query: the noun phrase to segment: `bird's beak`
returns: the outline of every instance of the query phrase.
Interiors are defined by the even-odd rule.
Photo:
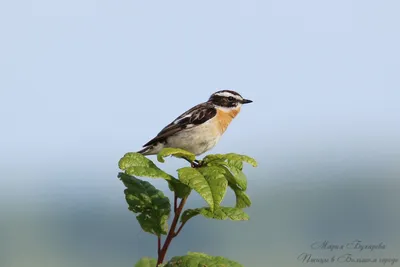
[[[253,101],[252,100],[244,99],[243,99],[241,103],[244,104],[252,103]]]

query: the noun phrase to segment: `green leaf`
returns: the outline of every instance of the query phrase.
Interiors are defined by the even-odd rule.
[[[200,214],[200,209],[202,208],[198,208],[196,209],[188,209],[183,212],[181,216],[180,221],[183,223],[185,223],[190,219]]]
[[[225,159],[224,154],[210,154],[206,156],[202,159],[203,166],[212,166],[219,165],[225,162],[226,161],[226,157]]]
[[[225,174],[225,178],[227,179],[230,184],[234,185],[242,190],[246,190],[247,188],[247,179],[243,172],[241,171],[243,167],[243,163],[241,161],[227,160],[226,161],[218,158],[218,159],[213,160],[206,163],[206,166],[217,166],[225,169],[226,170]]]
[[[134,176],[146,177],[159,178],[163,178],[167,180],[173,179],[171,176],[160,169],[150,160],[141,154],[139,153],[126,153],[124,157],[120,159],[119,164],[119,168],[125,171],[126,174]]]
[[[215,166],[211,166],[207,167],[203,167],[197,169],[203,175],[210,187],[213,200],[214,204],[214,209],[217,209],[222,201],[225,195],[227,190],[228,182],[225,177],[227,173],[225,169]]]
[[[195,159],[195,155],[192,153],[182,149],[176,148],[164,148],[158,153],[157,158],[158,161],[163,163],[165,162],[164,158],[169,156],[173,156],[179,158],[185,158],[191,161],[194,161]]]
[[[249,220],[249,217],[242,209],[230,207],[221,207],[213,212],[208,208],[201,208],[200,213],[200,214],[207,218],[222,220],[231,219],[229,220],[238,221]]]
[[[247,179],[245,175],[245,174],[236,166],[241,164],[241,162],[233,161],[228,161],[225,166],[229,169],[229,174],[230,172],[231,176],[226,178],[230,181],[230,182],[238,186],[244,191],[247,189]]]
[[[129,152],[130,153],[126,153],[123,158],[120,159],[119,164],[119,168],[123,170],[125,170],[130,167],[134,166],[151,167],[155,166],[153,162],[146,157],[139,153]]]
[[[241,161],[234,160],[228,159],[227,162],[229,166],[232,166],[240,170],[240,171],[243,170],[243,162]]]
[[[217,160],[230,160],[244,162],[251,164],[254,167],[258,166],[256,160],[248,156],[244,155],[237,154],[233,153],[229,153],[227,154],[216,154],[206,155],[208,156],[204,157],[203,162],[207,164],[208,163]]]
[[[204,257],[210,259],[212,259],[216,256],[212,256],[201,252],[190,252],[190,251],[186,254],[189,255],[199,257]]]
[[[238,221],[249,220],[249,216],[241,209],[240,208],[226,207],[220,207],[217,209],[213,211],[208,207],[204,207],[202,208],[192,209],[188,209],[182,214],[181,219],[181,223],[185,223],[190,219],[200,214],[207,218],[213,219],[224,220],[229,219],[234,221]]]
[[[186,197],[190,195],[191,191],[191,188],[183,183],[177,179],[174,178],[168,181],[168,185],[171,191],[175,192],[176,196],[181,199]]]
[[[225,168],[229,170],[230,175],[226,175],[226,178],[230,184],[232,184],[244,191],[247,189],[247,179],[244,173],[242,172],[243,168],[243,162],[247,162],[253,166],[257,166],[257,162],[252,158],[245,155],[241,155],[233,153],[229,153],[227,154],[216,154],[208,155],[203,159],[203,163],[207,166],[220,166]]]
[[[161,234],[166,235],[168,230],[168,217],[170,216],[166,215],[160,214],[160,212],[156,210],[152,210],[148,211],[146,210],[140,214],[136,217],[142,229],[146,232],[153,234],[157,236],[160,236]]]
[[[162,191],[158,190],[152,185],[150,183],[120,172],[118,176],[127,188],[124,191],[126,200],[129,206],[128,209],[137,214],[137,219],[144,231],[154,234],[158,236],[162,234],[167,234],[168,228],[168,220],[171,210],[170,200],[164,195]]]
[[[134,267],[156,267],[157,263],[157,259],[145,257],[142,258],[136,263]]]
[[[195,169],[190,167],[183,167],[185,168],[178,169],[178,176],[180,181],[184,184],[188,186],[192,189],[199,193],[202,198],[208,203],[210,207],[214,208],[214,199],[213,199],[211,190],[210,186],[207,181],[201,173]]]
[[[227,153],[229,154],[225,154],[226,159],[230,160],[237,161],[245,162],[253,166],[253,167],[257,167],[258,164],[257,163],[255,159],[245,155],[243,155],[232,153]]]
[[[169,180],[172,178],[168,174],[159,169],[139,166],[135,166],[131,167],[126,170],[126,174],[131,175],[143,177],[159,178],[163,178],[167,180]]]
[[[234,207],[242,209],[251,206],[251,201],[249,197],[245,192],[238,189],[234,189],[234,191],[236,198],[236,206]]]
[[[219,256],[213,256],[202,253],[189,252],[188,255],[182,256],[173,257],[164,267],[195,267],[199,266],[203,267],[207,266],[224,267],[243,267],[243,265],[223,257]]]
[[[212,166],[195,169],[196,168],[186,167],[178,169],[179,180],[184,184],[195,190],[208,204],[212,211],[219,206],[222,200],[225,195],[227,187],[227,181],[224,175],[224,169]]]

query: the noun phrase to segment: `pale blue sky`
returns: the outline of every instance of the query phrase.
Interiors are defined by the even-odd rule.
[[[325,237],[342,243],[354,238],[388,242],[387,258],[400,251],[398,228],[400,218],[398,210],[400,178],[400,2],[396,0],[375,1],[363,0],[197,1],[5,0],[0,4],[0,266],[113,266],[132,266],[139,256],[155,256],[155,240],[143,233],[124,202],[122,183],[116,178],[118,161],[127,151],[136,151],[166,125],[187,109],[205,100],[218,88],[235,90],[255,103],[245,106],[211,153],[236,152],[254,156],[260,163],[258,168],[245,168],[249,181],[248,190],[254,204],[248,211],[252,220],[243,224],[208,221],[200,217],[188,224],[168,255],[183,255],[189,250],[227,256],[248,266],[265,266],[265,254],[272,266],[298,266],[297,252],[308,250],[310,243]],[[172,174],[186,162],[169,159],[162,167]],[[188,204],[199,208],[205,202],[193,193]],[[159,179],[151,181],[170,195],[165,182]]]
[[[29,1],[3,1],[0,5],[0,30],[2,38],[0,45],[0,112],[1,116],[0,167],[4,170],[22,172],[21,163],[25,169],[115,168],[116,162],[123,153],[137,150],[163,127],[186,109],[205,100],[218,88],[234,89],[255,102],[243,109],[212,153],[236,151],[256,156],[264,155],[269,162],[286,164],[287,160],[309,156],[319,158],[323,153],[329,157],[350,152],[362,155],[377,153],[393,155],[399,151],[400,121],[400,66],[399,1],[288,1],[170,1],[166,2],[73,0],[67,1],[33,0]]]

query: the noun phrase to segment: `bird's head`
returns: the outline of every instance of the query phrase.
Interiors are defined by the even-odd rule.
[[[215,105],[217,107],[228,110],[240,109],[240,108],[242,104],[252,103],[254,101],[246,99],[245,99],[238,93],[234,91],[228,90],[223,90],[215,92],[211,95],[208,101]]]

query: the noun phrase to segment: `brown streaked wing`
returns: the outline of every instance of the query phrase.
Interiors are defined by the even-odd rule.
[[[217,111],[211,103],[205,102],[194,107],[182,114],[160,131],[157,136],[142,146],[145,147],[154,144],[158,142],[163,142],[167,138],[184,129],[192,128],[207,121],[215,116]]]

